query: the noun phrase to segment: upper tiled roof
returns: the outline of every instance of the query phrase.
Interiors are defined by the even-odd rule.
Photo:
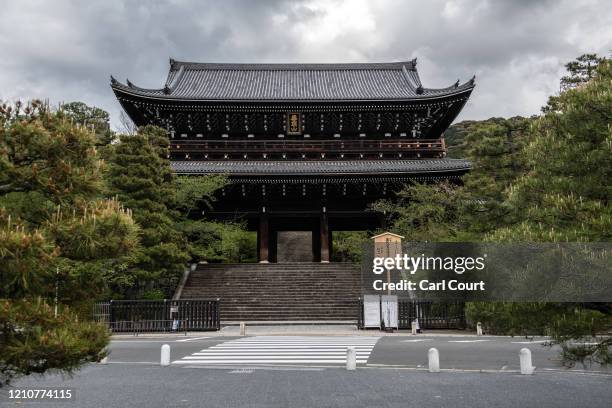
[[[337,175],[363,175],[374,176],[452,172],[463,172],[470,169],[470,162],[466,160],[445,158],[443,159],[396,160],[344,160],[340,161],[328,160],[306,161],[176,161],[170,163],[174,172],[180,174],[224,174],[232,176],[314,176]]]
[[[159,89],[148,89],[137,87],[128,80],[126,85],[120,83],[111,77],[111,85],[114,89],[138,95],[166,99],[209,100],[307,101],[348,100],[401,100],[426,98],[470,91],[474,85],[473,79],[461,85],[457,83],[447,88],[437,89],[423,88],[416,67],[416,60],[404,62],[348,64],[228,64],[183,62],[171,60],[169,73],[164,87]]]

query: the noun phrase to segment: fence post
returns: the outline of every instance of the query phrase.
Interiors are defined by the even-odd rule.
[[[481,336],[483,335],[482,326],[481,322],[478,322],[477,325],[477,336]]]
[[[113,300],[111,299],[109,303],[109,326],[111,330],[111,333],[114,332],[114,321],[113,304]]]
[[[217,300],[215,308],[216,326],[217,330],[221,329],[220,328],[220,298],[217,298]]]
[[[439,353],[437,349],[435,348],[430,348],[428,352],[428,366],[429,372],[434,373],[440,372],[439,357]]]
[[[167,343],[161,346],[160,366],[166,366],[170,365],[170,347]]]
[[[411,333],[412,335],[416,335],[417,333],[417,325],[416,320],[415,320],[411,322]]]
[[[356,369],[356,348],[352,346],[347,348],[346,361],[346,369],[351,371]]]

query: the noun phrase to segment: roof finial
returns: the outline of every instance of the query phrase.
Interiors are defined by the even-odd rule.
[[[474,85],[476,76],[475,73],[472,78],[471,78],[469,82],[471,84],[469,85]]]
[[[115,85],[119,83],[118,82],[113,76],[114,75],[110,75],[111,85]]]
[[[176,60],[174,58],[170,57],[169,60],[170,67],[172,68],[173,66],[176,62]]]
[[[128,79],[126,77],[126,84],[131,88],[135,87],[134,86],[132,82]]]
[[[412,59],[411,62],[413,68],[416,68],[417,63],[417,59],[416,57]]]
[[[416,89],[416,93],[419,95],[423,94],[424,90],[423,86],[421,85],[419,85]]]
[[[460,83],[460,82],[459,78],[454,85],[455,88],[458,88]]]
[[[169,86],[167,85],[169,84],[166,84],[163,89],[163,92],[166,94],[170,94],[171,90]]]

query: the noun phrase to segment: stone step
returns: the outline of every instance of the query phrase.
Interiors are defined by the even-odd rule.
[[[220,316],[222,321],[337,321],[341,320],[352,321],[356,320],[358,312],[358,297],[360,293],[361,274],[357,264],[290,263],[288,264],[211,264],[199,265],[191,274],[182,292],[182,299],[209,298],[220,298]]]

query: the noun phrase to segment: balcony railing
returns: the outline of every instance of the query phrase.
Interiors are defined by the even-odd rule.
[[[195,141],[191,140],[173,141],[170,146],[172,151],[178,153],[211,153],[215,154],[236,153],[333,153],[398,152],[441,152],[445,151],[444,139],[423,139],[421,140],[396,140],[390,141],[382,140],[378,141],[370,140],[348,140],[344,141],[332,140],[320,141],[270,140]]]

